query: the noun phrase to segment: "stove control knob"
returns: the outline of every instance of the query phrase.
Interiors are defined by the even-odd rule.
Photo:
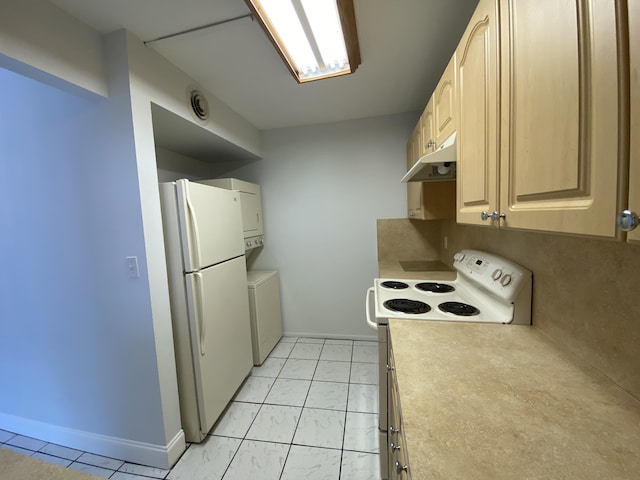
[[[512,276],[509,274],[507,274],[503,276],[500,282],[503,287],[504,287],[508,286],[511,282],[512,280]]]
[[[501,277],[503,272],[502,271],[501,269],[495,269],[491,276],[494,281],[497,281]]]

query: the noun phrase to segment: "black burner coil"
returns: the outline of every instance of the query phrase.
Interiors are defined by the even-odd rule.
[[[410,314],[421,314],[429,312],[431,308],[428,304],[419,301],[407,299],[393,299],[384,302],[384,306],[390,310]]]
[[[473,306],[465,303],[459,302],[445,302],[437,306],[441,311],[459,316],[472,316],[480,314],[480,310]]]

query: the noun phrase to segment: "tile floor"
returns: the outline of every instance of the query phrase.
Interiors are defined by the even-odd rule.
[[[0,447],[7,448],[70,468],[117,480],[147,480],[151,479],[192,480],[379,480],[377,420],[377,343],[362,341],[284,337],[260,367],[255,367],[226,410],[203,443],[190,445],[172,470],[163,470],[134,464],[52,444],[0,430]]]

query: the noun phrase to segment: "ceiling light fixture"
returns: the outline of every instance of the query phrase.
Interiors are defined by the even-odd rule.
[[[361,63],[355,19],[353,0],[244,0],[247,4],[282,58],[295,79],[301,83],[353,73]]]

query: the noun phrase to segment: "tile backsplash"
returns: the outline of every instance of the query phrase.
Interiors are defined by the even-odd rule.
[[[441,261],[450,266],[453,262],[453,255],[462,248],[478,249],[504,256],[530,269],[534,275],[532,316],[533,324],[561,347],[589,363],[636,398],[640,399],[640,302],[637,297],[640,286],[640,246],[600,239],[462,225],[449,221],[411,222],[407,220],[378,220],[378,246],[391,244],[400,250],[403,243],[407,245],[407,253],[399,256],[418,254],[414,259],[433,259],[432,252],[436,250]],[[419,248],[415,245],[417,235],[426,246]],[[444,249],[444,237],[447,237],[448,248]],[[414,223],[425,224],[416,227]]]
[[[438,260],[440,255],[438,248],[440,229],[435,227],[440,223],[420,221],[412,221],[408,219],[378,219],[377,224],[378,258],[379,263],[387,261],[416,260]]]

